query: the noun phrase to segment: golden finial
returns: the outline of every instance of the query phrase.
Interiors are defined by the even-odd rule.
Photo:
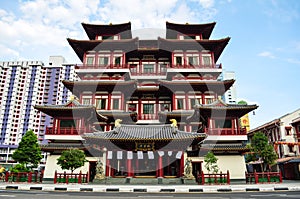
[[[177,128],[177,123],[176,119],[170,119],[171,123],[172,122],[171,126],[175,128]]]
[[[115,122],[115,126],[116,128],[121,127],[121,124],[119,124],[123,121],[120,119],[116,119]]]
[[[73,101],[75,98],[75,96],[73,95],[70,96],[70,101]]]

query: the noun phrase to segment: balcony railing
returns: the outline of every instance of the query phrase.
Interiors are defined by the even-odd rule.
[[[247,128],[240,128],[236,129],[228,128],[206,128],[205,131],[206,134],[211,135],[245,135],[247,134],[246,129]]]
[[[188,64],[180,65],[176,64],[178,65],[171,65],[173,66],[170,68],[175,68],[180,69],[184,68],[193,69],[205,69],[209,68],[214,69],[222,69],[222,64],[214,64],[202,65],[204,64],[198,65],[194,65]]]
[[[131,75],[136,76],[141,76],[166,75],[167,71],[168,68],[181,69],[222,69],[222,65],[220,64],[200,65],[180,64],[175,65],[165,64],[155,63],[157,64],[150,64],[154,67],[145,69],[145,67],[143,64],[139,65],[120,64],[117,65],[113,64],[103,65],[99,65],[91,64],[93,65],[83,64],[78,64],[76,65],[76,69],[130,69]]]
[[[46,135],[80,135],[84,133],[87,133],[87,129],[85,128],[68,127],[60,128],[46,127]]]
[[[138,120],[157,120],[158,119],[158,115],[156,114],[140,114],[142,115],[138,115]]]

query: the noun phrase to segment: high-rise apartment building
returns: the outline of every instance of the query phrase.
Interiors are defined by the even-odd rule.
[[[225,93],[223,96],[223,99],[226,103],[231,104],[236,104],[237,102],[237,100],[236,87],[234,83]],[[224,69],[221,76],[222,80],[226,80],[235,79],[235,72],[231,71],[226,71]]]
[[[51,124],[51,119],[32,107],[34,106],[46,103],[55,104],[65,103],[70,93],[61,84],[62,79],[74,80],[74,66],[65,64],[65,59],[60,56],[51,56],[49,60],[49,65],[45,66],[44,62],[38,61],[6,61],[0,62],[0,134],[0,162],[11,162],[12,160],[11,156],[13,152],[17,147],[23,136],[30,128],[36,134],[40,142],[44,142],[44,131],[45,125]]]

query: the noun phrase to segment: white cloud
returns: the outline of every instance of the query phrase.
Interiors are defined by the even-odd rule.
[[[165,30],[165,22],[168,21],[178,23],[201,23],[212,18],[216,12],[213,7],[213,0],[192,0],[188,1],[170,0],[163,1],[159,0],[146,1],[142,0],[130,0],[126,1],[120,0],[109,0],[105,1],[95,0],[53,0],[49,1],[39,0],[19,0],[16,9],[9,10],[9,7],[3,7],[0,11],[0,25],[1,29],[0,34],[0,44],[3,52],[10,52],[15,56],[20,56],[35,59],[41,59],[36,56],[44,54],[43,58],[50,56],[49,52],[62,52],[62,55],[67,54],[71,48],[66,40],[67,37],[78,39],[88,39],[81,25],[81,22],[107,24],[111,22],[115,24],[131,21],[132,29],[153,28]],[[202,5],[202,9],[194,5]]]
[[[4,46],[0,44],[0,49],[1,49],[0,53],[0,57],[5,57],[8,59],[6,60],[0,60],[3,61],[18,60],[18,59],[20,56],[19,52],[15,50],[8,47]]]
[[[258,56],[271,58],[274,59],[275,57],[272,53],[268,51],[266,51],[259,53]]]
[[[287,61],[288,62],[294,64],[300,64],[300,60],[292,58],[288,58]]]
[[[209,8],[213,6],[214,4],[214,0],[199,0],[200,5],[204,8]]]

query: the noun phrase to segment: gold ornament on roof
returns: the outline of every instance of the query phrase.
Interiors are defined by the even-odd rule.
[[[116,128],[121,127],[121,124],[122,120],[120,119],[116,119],[115,122],[115,126]]]
[[[177,128],[177,123],[176,119],[170,119],[171,123],[172,122],[171,126],[175,128]]]

